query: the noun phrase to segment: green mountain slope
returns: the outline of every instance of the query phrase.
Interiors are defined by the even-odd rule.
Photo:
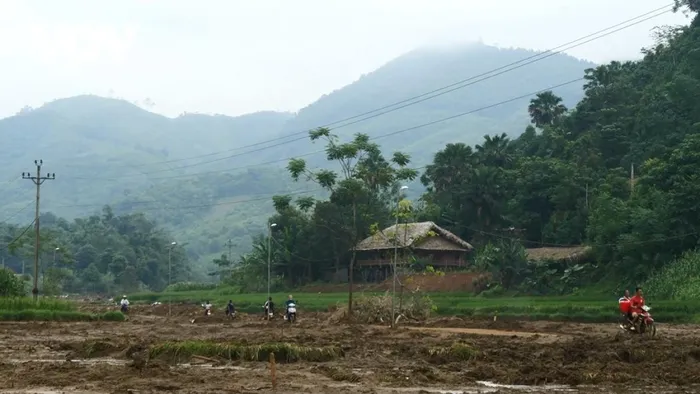
[[[290,135],[404,100],[535,55],[532,51],[472,45],[448,50],[418,50],[400,57],[349,85],[326,95],[296,114],[261,112],[238,117],[187,114],[174,119],[151,113],[125,101],[91,96],[81,96],[58,100],[0,121],[0,134],[4,141],[0,154],[0,221],[23,223],[31,221],[34,186],[30,181],[17,179],[22,171],[34,172],[33,159],[44,159],[44,170],[56,173],[57,180],[46,182],[42,190],[42,210],[70,218],[98,211],[105,203],[113,206],[115,213],[144,211],[186,242],[190,253],[194,258],[220,253],[226,240],[233,237],[237,250],[247,249],[250,234],[258,233],[272,210],[269,197],[274,193],[314,190],[314,185],[292,183],[284,169],[286,159],[322,149],[309,143],[304,134]],[[378,136],[470,111],[578,78],[593,64],[563,55],[557,55],[420,103],[335,130],[343,137],[359,131]],[[377,140],[388,150],[400,149],[412,154],[416,165],[425,165],[446,142],[476,143],[485,135],[505,132],[514,137],[520,134],[528,120],[526,111],[528,99],[520,99],[470,115]],[[554,90],[571,106],[582,97],[581,82]],[[323,161],[322,153],[306,157],[312,165]],[[275,142],[263,143],[281,136],[288,138]]]
[[[392,61],[379,69],[362,77],[354,83],[327,95],[300,111],[296,117],[286,124],[284,133],[290,133],[323,125],[371,111],[483,74],[487,74],[451,88],[451,92],[379,116],[375,113],[367,115],[370,119],[349,126],[344,125],[367,117],[360,117],[330,127],[339,127],[335,132],[343,137],[361,131],[375,137],[432,122],[461,113],[475,110],[582,77],[584,70],[595,64],[560,54],[526,65],[526,61],[493,73],[488,72],[536,55],[537,52],[520,49],[501,49],[479,44],[449,49],[428,49],[413,51]],[[424,164],[432,159],[432,154],[449,142],[478,143],[484,135],[505,132],[514,137],[519,135],[528,121],[527,108],[529,98],[509,102],[465,116],[385,137],[378,140],[385,148],[402,150],[414,155],[415,163]],[[582,98],[582,83],[574,83],[553,91],[563,98],[566,105],[572,106]],[[286,145],[283,157],[314,151],[305,140],[299,143]],[[395,109],[391,107],[377,113]]]

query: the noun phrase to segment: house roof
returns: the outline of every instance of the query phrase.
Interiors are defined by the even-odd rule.
[[[432,222],[419,222],[394,225],[389,227],[363,240],[356,245],[355,250],[372,250],[393,249],[396,245],[399,249],[408,247],[416,249],[468,251],[473,249],[473,246],[452,233]],[[450,242],[431,242],[423,247],[421,247],[422,242],[428,236],[438,236]]]
[[[571,247],[547,247],[526,249],[526,253],[529,260],[549,260],[558,261],[568,259],[575,260],[586,257],[591,252],[592,248],[588,246],[573,246]]]

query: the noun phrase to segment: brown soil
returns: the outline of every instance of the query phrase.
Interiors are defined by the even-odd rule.
[[[597,392],[623,389],[631,385],[649,392],[676,392],[674,388],[691,392],[700,386],[700,326],[660,326],[658,338],[646,339],[623,334],[613,325],[536,322],[489,322],[458,319],[437,319],[425,324],[391,330],[387,327],[328,323],[329,314],[301,314],[297,323],[291,327],[282,320],[267,322],[256,316],[240,316],[232,322],[216,315],[190,322],[200,308],[174,305],[172,317],[163,316],[161,308],[135,307],[128,322],[96,322],[90,323],[40,322],[0,323],[0,392],[39,390],[72,393],[138,393],[166,391],[184,393],[257,393],[272,392],[269,363],[231,361],[215,357],[191,358],[188,365],[177,365],[162,359],[148,359],[148,347],[166,341],[203,340],[253,345],[274,342],[285,342],[314,347],[340,346],[344,355],[332,361],[283,363],[276,364],[277,393],[428,393],[437,390],[466,391],[486,388],[477,381],[525,385],[562,384],[576,386],[579,392]],[[500,393],[512,392],[501,388]]]

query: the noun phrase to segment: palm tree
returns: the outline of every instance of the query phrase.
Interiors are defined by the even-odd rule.
[[[537,94],[535,98],[531,100],[528,109],[532,122],[538,127],[541,128],[545,126],[554,124],[568,109],[562,103],[562,99],[554,94],[550,91],[546,91]]]
[[[481,163],[488,166],[507,167],[513,162],[513,146],[505,133],[493,136],[487,135],[484,136],[484,143],[481,145],[476,145],[475,148],[480,158]]]

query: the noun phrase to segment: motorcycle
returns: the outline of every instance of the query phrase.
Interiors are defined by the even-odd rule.
[[[642,308],[643,312],[638,315],[635,321],[631,321],[624,315],[624,322],[620,326],[623,330],[629,333],[634,333],[642,335],[646,335],[653,338],[656,334],[656,328],[654,320],[650,313],[651,307],[645,305]]]
[[[296,306],[294,303],[290,303],[287,307],[285,318],[288,322],[293,323],[296,319]]]
[[[263,307],[267,320],[272,320],[274,316],[274,312],[270,310],[269,309],[266,304]]]
[[[204,309],[204,316],[210,316],[212,314],[211,309],[211,305],[202,304],[202,306]]]

